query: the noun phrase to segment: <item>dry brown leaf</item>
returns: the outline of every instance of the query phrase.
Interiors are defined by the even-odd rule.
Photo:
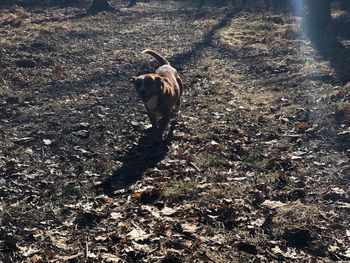
[[[140,200],[141,198],[141,193],[135,193],[131,195],[131,198],[136,200]]]
[[[299,123],[295,123],[294,128],[295,126],[295,129],[300,131],[304,131],[310,128],[310,125],[306,122],[297,122]]]
[[[42,258],[42,257],[36,254],[35,254],[31,257],[30,261],[31,263],[35,263],[43,259]]]
[[[53,74],[57,76],[61,76],[64,75],[64,71],[61,65],[55,65],[54,69],[52,70]]]
[[[66,241],[68,241],[64,238],[61,237],[57,238],[59,237],[50,236],[50,239],[53,245],[60,249],[65,250],[69,250],[69,246],[67,246]]]

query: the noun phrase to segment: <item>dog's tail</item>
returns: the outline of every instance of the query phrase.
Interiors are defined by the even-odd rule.
[[[165,58],[156,52],[152,50],[148,49],[147,49],[142,52],[143,53],[148,54],[155,58],[158,62],[159,63],[162,65],[170,65],[169,61],[165,59]]]

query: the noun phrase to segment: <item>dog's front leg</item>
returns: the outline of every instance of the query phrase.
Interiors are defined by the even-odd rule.
[[[175,114],[178,114],[179,110],[180,112],[181,106],[181,100],[179,99],[176,104],[175,107]]]
[[[152,133],[155,134],[157,133],[158,129],[157,121],[156,116],[156,114],[152,111],[147,108],[146,107],[147,113],[147,114],[151,122],[152,126]]]
[[[162,135],[165,130],[167,126],[170,121],[171,115],[171,111],[169,111],[165,113],[162,116],[161,121],[160,119],[159,130],[159,136],[163,136]]]

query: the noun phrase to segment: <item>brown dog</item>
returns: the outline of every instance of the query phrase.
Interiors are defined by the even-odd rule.
[[[144,50],[142,53],[148,54],[154,57],[161,65],[156,71],[155,74],[151,73],[133,77],[131,81],[132,81],[136,89],[136,91],[144,103],[147,111],[147,114],[151,122],[153,133],[161,137],[170,120],[172,111],[174,107],[177,112],[180,107],[180,97],[183,91],[183,85],[180,77],[175,68],[174,69],[166,59],[154,51],[150,50]],[[157,119],[157,115],[162,115],[158,125]]]

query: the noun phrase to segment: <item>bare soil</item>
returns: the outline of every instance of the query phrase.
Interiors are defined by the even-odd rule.
[[[350,189],[350,149],[350,83],[350,40],[340,39],[335,43],[312,44],[302,36],[298,18],[288,14],[249,12],[212,7],[199,10],[170,3],[153,2],[120,9],[118,13],[103,13],[92,16],[80,15],[82,10],[70,8],[24,9],[19,7],[0,10],[0,137],[0,261],[7,262],[309,262],[350,261]],[[149,124],[144,107],[129,82],[133,75],[154,71],[158,65],[149,56],[139,54],[146,48],[151,48],[166,56],[180,72],[186,86],[181,112],[174,118],[163,141],[154,141],[149,135]]]

